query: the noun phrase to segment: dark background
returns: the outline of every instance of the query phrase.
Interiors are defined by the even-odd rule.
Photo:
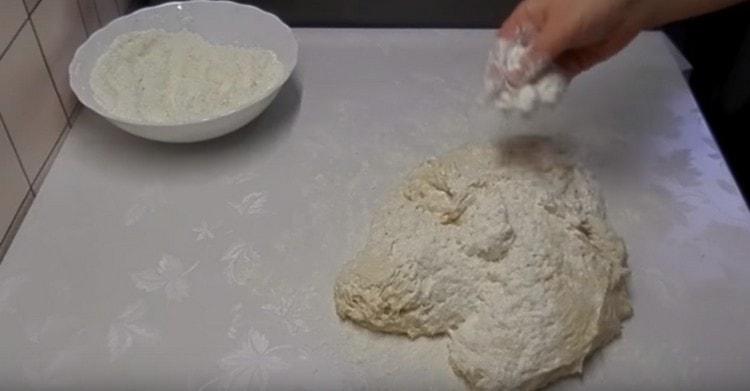
[[[664,30],[692,64],[693,70],[685,75],[707,121],[747,201],[750,200],[750,94],[750,1],[719,12],[666,26]],[[507,17],[519,1],[515,0],[254,0],[238,2],[252,4],[275,14],[291,26],[300,27],[408,27],[461,28],[496,28]],[[167,0],[135,0],[134,7],[163,4]]]
[[[516,5],[517,0],[262,0],[244,1],[240,0],[239,3],[251,4],[277,15],[289,25],[299,27],[428,27],[454,28],[484,28],[497,27]],[[140,0],[135,3],[154,5],[167,2],[167,0]]]

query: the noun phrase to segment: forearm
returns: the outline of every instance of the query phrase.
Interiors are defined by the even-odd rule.
[[[747,0],[631,0],[638,3],[642,10],[643,16],[643,28],[652,28],[661,26],[665,24],[719,10],[740,3]]]

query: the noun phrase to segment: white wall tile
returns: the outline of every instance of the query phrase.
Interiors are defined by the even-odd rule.
[[[55,84],[68,114],[72,113],[77,101],[75,96],[69,86],[68,66],[77,47],[87,38],[79,10],[77,0],[43,0],[31,17],[40,41],[41,47],[50,69]]]
[[[31,24],[27,23],[0,62],[0,113],[16,146],[25,169],[31,179],[35,177],[66,123],[65,115],[43,61],[42,55],[32,30]]]
[[[0,0],[0,54],[5,49],[26,18],[26,12],[22,0]]]
[[[110,21],[120,16],[120,14],[117,3],[113,0],[93,0],[96,2],[96,6],[101,24],[104,26]]]
[[[10,225],[29,188],[28,183],[24,175],[5,131],[4,127],[0,123],[0,240],[2,240],[3,236]]]
[[[124,15],[127,10],[129,3],[127,0],[114,0],[117,6],[119,13],[119,15]]]
[[[34,7],[42,0],[22,0],[25,2],[28,9],[30,11],[34,10]]]
[[[89,36],[101,27],[95,4],[94,4],[96,0],[77,0],[80,6],[80,10],[82,14],[84,24],[86,31]]]

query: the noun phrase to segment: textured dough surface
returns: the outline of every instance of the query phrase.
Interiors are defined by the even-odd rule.
[[[416,337],[448,335],[449,363],[473,390],[536,390],[562,377],[582,372],[584,358],[619,335],[622,321],[632,314],[626,287],[626,255],[623,243],[607,224],[603,202],[588,173],[564,160],[548,143],[526,138],[501,145],[466,148],[423,163],[389,196],[374,217],[366,245],[338,276],[334,291],[337,315],[373,330]]]

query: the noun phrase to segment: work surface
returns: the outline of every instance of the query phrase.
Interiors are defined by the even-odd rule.
[[[627,243],[632,274],[630,287],[635,314],[625,325],[623,336],[589,361],[584,378],[566,380],[553,388],[561,390],[740,389],[750,385],[750,216],[661,35],[645,34],[617,58],[576,80],[561,106],[530,121],[505,119],[476,105],[484,62],[493,38],[492,31],[430,30],[336,30],[296,29],[301,46],[300,66],[265,115],[245,129],[215,141],[191,145],[166,145],[138,139],[118,130],[88,110],[81,113],[0,269],[0,388],[121,389],[463,389],[448,365],[444,340],[409,340],[373,334],[338,321],[332,302],[332,286],[337,271],[363,244],[371,213],[387,189],[410,168],[427,157],[465,145],[521,135],[544,134],[566,147],[598,177],[607,201],[611,222]]]

